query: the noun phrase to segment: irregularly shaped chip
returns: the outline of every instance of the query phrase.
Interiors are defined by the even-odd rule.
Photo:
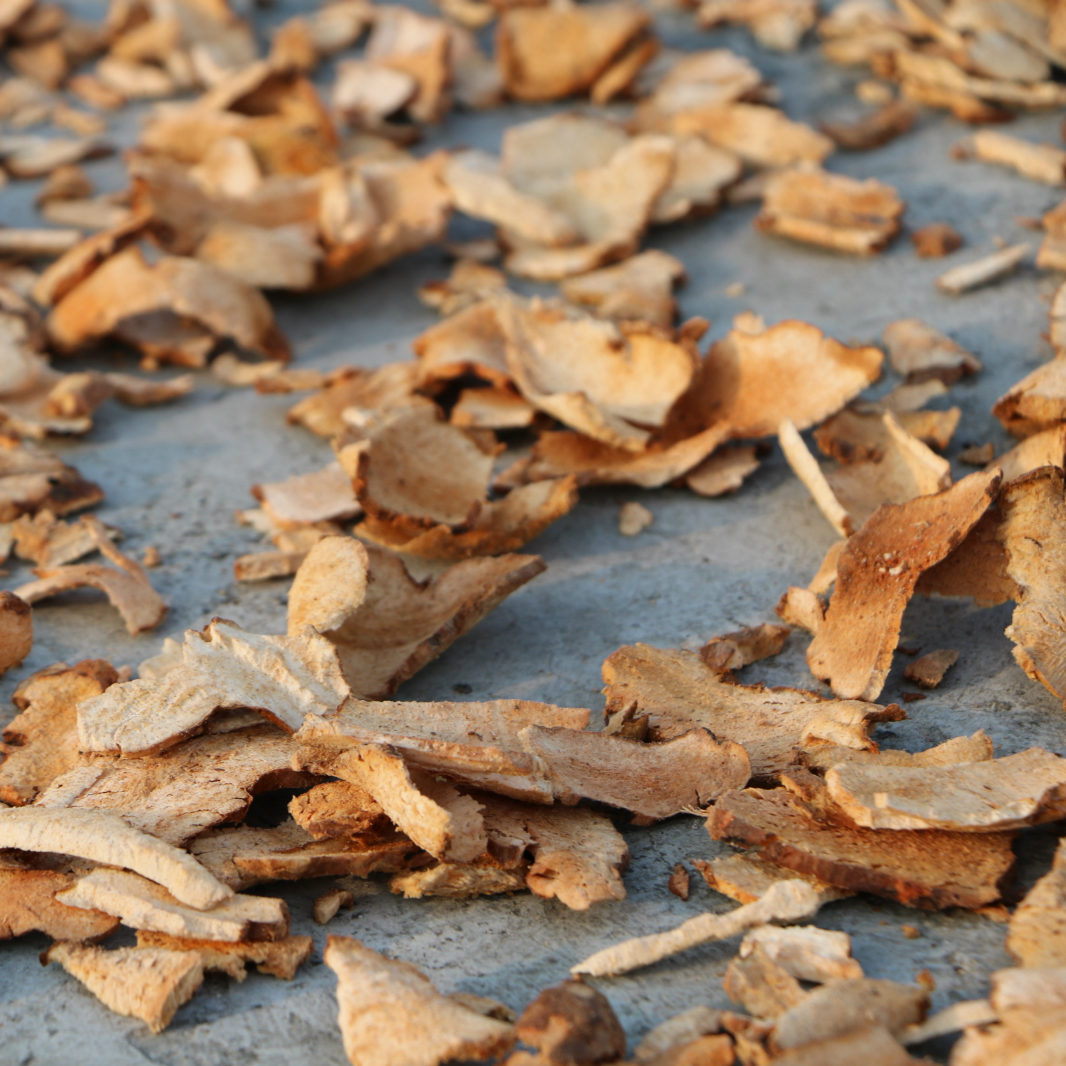
[[[6,860],[0,866],[0,940],[21,936],[29,931],[39,931],[56,940],[94,942],[105,938],[118,928],[118,920],[99,911],[87,911],[57,902],[54,896],[74,883],[71,875],[58,870],[27,868]]]
[[[962,376],[982,370],[982,365],[978,359],[943,333],[918,319],[903,319],[891,323],[885,328],[883,336],[893,369],[906,377],[909,383],[938,378],[949,385]]]
[[[265,940],[236,942],[210,940],[173,936],[157,931],[139,930],[137,934],[137,947],[166,949],[172,951],[195,952],[199,955],[205,971],[220,971],[240,982],[247,976],[246,964],[254,963],[259,972],[278,977],[285,980],[293,980],[298,967],[310,958],[314,948],[313,939],[309,936],[286,936],[270,941]]]

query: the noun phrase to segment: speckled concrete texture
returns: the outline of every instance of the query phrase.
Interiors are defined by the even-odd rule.
[[[583,493],[580,505],[529,547],[548,561],[549,569],[401,689],[400,698],[424,699],[504,697],[602,708],[600,664],[618,646],[636,641],[693,649],[718,632],[768,620],[786,586],[808,581],[835,535],[775,450],[738,494],[710,501],[682,491],[594,490]],[[885,324],[901,316],[924,318],[976,352],[987,368],[936,403],[964,409],[951,458],[967,443],[1010,445],[989,407],[1015,380],[1052,355],[1044,338],[1048,299],[1061,278],[1026,268],[1002,283],[956,299],[936,292],[933,278],[947,266],[994,250],[997,241],[1038,240],[1016,220],[1038,216],[1060,199],[1056,191],[983,164],[952,162],[948,150],[969,131],[947,116],[929,113],[907,137],[874,152],[831,157],[829,169],[894,184],[907,202],[907,227],[948,220],[964,234],[967,247],[947,261],[918,260],[905,235],[881,256],[861,261],[755,234],[752,206],[653,232],[647,243],[679,256],[690,277],[680,296],[683,314],[708,316],[718,338],[738,311],[752,309],[771,323],[790,317],[807,319],[843,341],[877,341]],[[287,581],[238,586],[232,579],[232,560],[258,543],[256,535],[234,523],[233,510],[252,505],[249,485],[317,468],[330,458],[327,443],[283,421],[290,398],[225,389],[204,373],[193,396],[170,408],[134,410],[105,406],[86,440],[53,446],[108,493],[99,515],[124,529],[131,553],[156,545],[165,561],[151,576],[171,607],[160,631],[130,639],[117,615],[94,593],[74,593],[35,608],[36,644],[28,661],[0,682],[3,705],[18,680],[55,661],[97,656],[132,665],[156,651],[162,639],[221,615],[257,632],[283,632]],[[343,1066],[331,973],[320,961],[326,931],[310,922],[311,902],[331,881],[262,888],[289,900],[296,932],[315,935],[316,955],[291,984],[253,973],[241,985],[213,975],[162,1036],[110,1013],[59,968],[38,965],[42,936],[0,944],[0,1062],[5,1066]],[[529,895],[461,901],[399,900],[380,884],[359,884],[357,904],[328,927],[423,967],[440,988],[493,995],[519,1010],[540,988],[565,978],[569,965],[623,937],[664,930],[697,913],[733,906],[698,880],[687,903],[666,892],[673,863],[720,853],[697,818],[682,816],[649,828],[622,827],[633,851],[626,901],[579,913]],[[906,612],[902,634],[911,646],[956,648],[961,657],[940,688],[907,707],[909,719],[877,730],[881,744],[915,750],[984,727],[1003,755],[1037,744],[1066,751],[1066,717],[1057,701],[1016,667],[1004,631],[1011,607],[982,610],[958,601],[917,599]],[[926,969],[935,981],[934,1007],[986,993],[988,972],[1008,964],[1001,924],[969,913],[924,913],[865,897],[829,905],[816,924],[848,931],[867,975],[908,981]],[[448,269],[440,250],[427,250],[336,293],[274,299],[279,321],[294,343],[297,366],[377,365],[409,355],[408,342],[435,319],[415,298],[415,287]],[[809,42],[796,57],[763,53],[740,31],[700,33],[686,14],[658,17],[663,39],[681,49],[732,46],[781,87],[786,112],[809,122],[849,103],[862,71],[830,67]],[[727,1005],[720,981],[736,942],[707,946],[626,977],[600,981],[634,1042],[654,1024],[695,1003]],[[552,110],[516,106],[480,115],[451,115],[417,150],[464,143],[496,150],[503,127]],[[749,668],[744,679],[814,687],[804,661],[806,635],[797,632],[778,658]],[[1051,829],[1021,835],[1019,886],[1030,884],[1046,866],[1056,840]],[[17,183],[0,191],[0,223],[28,223],[36,183]],[[655,524],[634,539],[617,533],[617,511],[629,499],[650,508]],[[1010,132],[1059,144],[1057,114],[1022,117]],[[120,167],[107,159],[88,168],[104,189],[120,186]],[[890,675],[882,700],[900,699],[904,661]],[[115,139],[127,144],[137,128],[135,114],[122,116]],[[2,584],[12,589],[29,577],[16,562]],[[129,367],[128,357],[106,354],[91,365]],[[298,10],[287,2],[269,11],[270,23]],[[902,924],[917,926],[921,937],[905,939]],[[457,234],[482,232],[460,219]],[[872,395],[898,383],[889,373]],[[922,1051],[944,1058],[945,1043]],[[725,294],[738,281],[744,295]]]

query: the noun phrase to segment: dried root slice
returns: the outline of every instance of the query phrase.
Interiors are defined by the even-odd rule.
[[[118,928],[118,920],[99,911],[88,911],[68,906],[55,900],[56,894],[69,887],[75,879],[69,874],[53,870],[23,868],[5,863],[0,868],[0,940],[21,936],[27,932],[39,931],[57,940],[84,942],[93,942],[104,939]]]
[[[754,224],[762,231],[852,254],[866,255],[881,251],[899,231],[904,205],[894,189],[872,179],[862,181],[818,170],[785,170],[768,180],[761,213]]]
[[[972,1026],[982,1026],[997,1021],[997,1016],[988,1000],[957,1001],[918,1024],[909,1026],[899,1035],[900,1042],[908,1046],[967,1029]]]
[[[839,148],[852,151],[864,151],[883,145],[909,131],[917,119],[920,110],[910,101],[892,100],[853,122],[824,122],[819,124],[822,131],[830,136]]]
[[[685,475],[685,485],[700,496],[714,497],[738,490],[750,474],[757,470],[760,464],[757,447],[740,445],[717,450]]]
[[[702,27],[711,28],[722,23],[749,26],[756,40],[764,47],[779,52],[795,52],[804,34],[816,24],[818,5],[812,0],[759,0],[755,3],[745,3],[741,0],[703,0],[698,9],[698,21]]]
[[[490,856],[471,863],[444,863],[418,870],[396,874],[389,881],[390,890],[407,898],[421,898],[433,896],[448,898],[467,898],[520,891],[526,887],[525,869],[521,868],[502,869]]]
[[[1035,181],[1054,186],[1066,186],[1066,152],[1047,144],[1037,144],[993,130],[980,130],[973,135],[972,144],[975,157],[982,161],[1008,166],[1023,176]]]
[[[158,678],[144,678],[116,685],[100,697],[83,702],[78,709],[80,746],[83,751],[146,755],[157,753],[201,731],[215,710],[250,708],[290,732],[298,729],[307,713],[327,714],[335,710],[349,694],[332,644],[309,630],[297,637],[266,637],[246,633],[231,623],[219,620],[209,624],[203,632],[187,630],[182,664]]]
[[[82,479],[76,469],[63,463],[51,453],[30,445],[20,444],[9,436],[2,436],[0,440],[0,522],[9,522],[24,514],[34,514],[45,508],[57,515],[65,515],[94,505],[104,498],[103,491],[95,484]]]
[[[289,911],[284,901],[267,897],[235,895],[206,911],[195,910],[181,904],[164,888],[134,873],[98,867],[56,896],[58,901],[68,906],[97,911],[119,918],[124,925],[136,929],[154,930],[176,937],[189,937],[231,942],[246,940],[272,940],[287,936],[289,928]]]
[[[916,683],[925,688],[935,688],[943,679],[947,671],[958,660],[958,652],[948,649],[939,649],[915,660],[906,667],[904,673],[905,678]]]
[[[918,258],[941,258],[952,253],[962,247],[963,238],[949,223],[929,223],[910,234]]]
[[[676,737],[697,724],[744,747],[751,760],[752,775],[765,778],[793,762],[793,749],[798,745],[838,744],[861,751],[876,751],[870,732],[876,722],[898,719],[903,713],[894,705],[884,707],[858,701],[825,700],[814,693],[797,690],[738,685],[722,678],[702,657],[688,651],[659,649],[642,644],[621,648],[603,663],[607,714],[618,721],[623,716],[635,720],[645,715],[650,736],[662,738]]]
[[[454,1059],[478,1060],[506,1053],[514,1045],[515,1035],[512,1025],[482,1015],[437,992],[431,982],[413,965],[384,957],[351,938],[329,936],[324,956],[325,963],[338,975],[339,1022],[345,1051],[350,1061],[368,1066],[432,1066]]]
[[[106,865],[129,869],[164,887],[181,903],[198,910],[208,910],[231,897],[233,892],[186,852],[131,827],[117,815],[105,811],[24,807],[0,811],[0,847],[76,856]]]
[[[938,767],[911,768],[852,763],[834,767],[825,775],[830,797],[856,825],[877,829],[941,829],[959,831],[987,832],[1018,828],[1060,816],[1066,800],[1066,760],[1037,747],[999,759]]]
[[[660,1059],[659,1055],[683,1048],[705,1036],[716,1034],[721,1030],[722,1017],[725,1012],[701,1005],[683,1011],[656,1026],[642,1038],[634,1050],[634,1060],[640,1065],[670,1063],[670,1058]],[[733,1055],[732,1042],[728,1035],[724,1035],[729,1044],[728,1052]],[[718,1066],[717,1060],[713,1057],[709,1060],[712,1066]]]
[[[474,304],[498,290],[506,288],[506,275],[501,271],[487,264],[471,258],[460,258],[456,262],[446,280],[430,282],[418,288],[418,296],[422,303],[436,309],[442,316],[449,316]]]
[[[567,279],[560,286],[560,291],[566,299],[576,304],[592,308],[599,317],[615,320],[642,320],[668,329],[676,319],[677,305],[672,293],[674,286],[685,279],[684,265],[674,257],[658,250],[649,250],[625,260],[619,264]]]
[[[757,949],[794,978],[815,983],[827,983],[835,980],[861,978],[863,974],[861,965],[851,957],[851,939],[847,933],[820,929],[814,926],[779,927],[768,925],[753,929],[746,934],[740,945],[739,957],[744,959]]]
[[[863,752],[831,745],[806,748],[798,761],[813,771],[822,773],[842,763],[871,764],[878,766],[915,767],[940,767],[988,761],[994,759],[994,744],[983,730],[978,730],[973,735],[956,737],[932,748],[914,753],[894,749],[875,752]]]
[[[777,921],[788,922],[810,917],[820,908],[822,901],[808,883],[800,879],[776,883],[757,901],[723,914],[705,914],[689,920],[671,931],[630,940],[598,952],[571,968],[571,973],[604,976],[630,972],[702,943],[730,938],[757,926]]]
[[[908,382],[918,382],[936,378],[949,385],[964,375],[980,371],[984,367],[975,356],[940,331],[918,319],[902,319],[889,324],[884,330],[883,337],[893,369],[905,376]]]
[[[992,412],[1014,437],[1024,438],[1055,428],[1066,420],[1066,358],[1057,357],[1028,374],[993,405]]]
[[[991,504],[999,488],[1000,474],[996,471],[970,475],[943,493],[917,497],[905,503],[883,505],[851,539],[839,558],[837,583],[824,620],[807,652],[807,661],[815,676],[829,681],[835,693],[845,699],[876,699],[884,684],[898,639],[901,617],[921,574],[946,557],[963,540]]]
[[[353,538],[333,537],[320,541],[308,554],[289,592],[289,633],[297,634],[310,625],[336,646],[341,665],[354,697],[372,699],[392,695],[401,683],[443,652],[520,587],[544,570],[545,564],[538,556],[508,556],[460,561],[435,578],[419,582],[410,577],[400,558],[375,545],[364,546]]]
[[[234,561],[234,576],[237,581],[248,582],[267,580],[296,574],[306,557],[306,551],[282,551],[278,550],[251,553],[240,556]]]
[[[767,623],[759,626],[749,627],[714,638],[700,649],[699,656],[707,665],[720,674],[742,668],[748,664],[779,654],[790,633],[789,627]]]
[[[311,957],[314,949],[313,937],[292,935],[273,940],[233,942],[175,936],[152,930],[139,930],[137,934],[137,947],[198,953],[205,971],[223,972],[239,982],[247,976],[246,965],[253,962],[259,972],[292,981],[298,968]]]
[[[537,1061],[602,1063],[619,1061],[626,1048],[625,1032],[606,997],[579,978],[569,980],[540,992],[526,1007],[517,1020],[515,1030],[518,1039],[538,1052]]]
[[[1040,878],[1018,906],[1011,917],[1006,943],[1007,950],[1023,967],[1066,967],[1066,847],[1060,842],[1050,870]]]
[[[784,419],[778,429],[778,439],[785,457],[793,471],[808,491],[821,512],[841,537],[849,537],[855,530],[855,522],[852,516],[836,497],[832,487],[814,457],[807,448],[791,419]]]
[[[455,425],[468,429],[484,429],[496,430],[529,428],[535,420],[537,413],[535,408],[510,388],[496,388],[491,386],[466,389],[462,391],[450,414],[450,421]]]
[[[754,852],[732,854],[709,862],[702,860],[692,860],[710,888],[742,904],[757,902],[773,885],[783,881],[798,879],[807,882],[817,894],[823,904],[852,896],[854,892],[838,888],[810,874],[800,874],[762,859]],[[755,929],[773,929],[771,925]]]
[[[291,800],[288,809],[296,824],[317,839],[355,835],[386,827],[387,819],[381,807],[367,791],[347,781],[333,781],[317,785]]]
[[[1003,471],[1004,483],[1008,483],[1025,474],[1045,466],[1066,467],[1066,424],[1060,423],[1049,429],[1038,432],[1024,438],[1014,447],[994,460],[995,465]],[[993,460],[990,456],[987,465],[991,465]]]
[[[936,282],[938,289],[950,295],[958,295],[998,280],[1010,274],[1018,268],[1030,253],[1030,246],[1026,243],[1020,243],[990,254],[977,260],[952,268],[940,276]]]
[[[320,436],[329,438],[336,437],[350,427],[343,417],[345,411],[353,407],[361,411],[381,411],[427,401],[414,395],[418,365],[414,360],[389,364],[370,372],[360,368],[343,367],[331,373],[318,392],[298,402],[288,412],[287,421],[292,424],[300,424]],[[272,387],[273,378],[268,378],[262,383],[265,391]]]
[[[391,829],[383,829],[355,836],[316,840],[293,822],[286,822],[274,829],[260,829],[245,827],[212,829],[190,843],[190,849],[197,859],[223,883],[238,891],[264,882],[332,876],[365,877],[374,872],[392,873],[427,864],[429,857],[405,836]]]
[[[102,564],[79,564],[37,570],[38,580],[21,586],[16,592],[25,602],[31,604],[69,590],[84,587],[94,587],[103,591],[122,616],[131,635],[152,629],[162,621],[167,609],[162,599],[152,586],[142,566],[116,549],[103,526],[94,516],[83,516],[81,522],[103,555],[115,565],[110,567]]]
[[[758,849],[758,856],[798,875],[812,874],[841,889],[870,892],[912,906],[937,909],[958,906],[976,909],[996,900],[1014,865],[1010,833],[956,833],[937,831],[886,833],[820,821],[811,806],[782,788],[768,791],[750,789],[721,796],[707,822],[711,838]]]
[[[326,925],[342,909],[349,909],[353,907],[355,898],[352,892],[346,889],[337,888],[329,891],[316,899],[314,903],[313,916],[317,924]]]
[[[747,954],[735,957],[727,969],[723,983],[723,989],[732,1001],[740,1005],[750,1014],[761,1019],[774,1019],[801,1001],[805,994],[798,980],[775,962],[759,945],[750,945]]]
[[[70,667],[53,667],[35,674],[20,685],[12,698],[21,711],[3,731],[5,761],[0,766],[0,800],[15,807],[30,803],[57,777],[79,764],[76,703],[101,694],[119,678],[111,664],[101,660],[85,660]]]
[[[13,592],[0,592],[0,674],[20,664],[32,649],[33,636],[32,613],[28,604]]]
[[[112,950],[57,941],[43,956],[44,963],[56,961],[115,1013],[144,1021],[153,1033],[159,1033],[169,1025],[179,1007],[190,1000],[203,981],[203,967],[199,953],[192,951],[175,951],[159,948],[121,948]]]
[[[350,480],[338,462],[332,462],[320,470],[286,479],[279,482],[252,485],[252,495],[261,502],[263,509],[272,521],[282,529],[286,529],[332,521],[340,522],[357,516],[362,511],[353,492]]]
[[[997,536],[1007,553],[1006,572],[1022,592],[1006,634],[1015,644],[1014,657],[1029,677],[1038,681],[1059,698],[1066,700],[1066,668],[1061,655],[1062,627],[1061,594],[1051,577],[1066,552],[1066,543],[1058,532],[1066,512],[1063,471],[1056,467],[1042,467],[1005,485],[998,504],[1003,516]]]

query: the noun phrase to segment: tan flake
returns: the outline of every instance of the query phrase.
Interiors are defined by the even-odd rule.
[[[1050,870],[1039,879],[1026,895],[1011,917],[1006,943],[1007,950],[1023,967],[1066,967],[1066,847],[1060,842]]]
[[[447,280],[430,282],[418,288],[418,296],[422,303],[438,310],[441,315],[448,316],[477,302],[494,291],[506,288],[506,276],[494,267],[474,259],[460,258],[454,265]]]
[[[482,1015],[438,993],[428,979],[413,965],[385,958],[352,938],[329,936],[324,956],[325,963],[338,974],[339,1025],[348,1060],[368,1066],[435,1066],[451,1059],[479,1059],[506,1053],[516,1039],[511,1025]]]
[[[325,925],[342,909],[351,909],[354,905],[355,898],[352,892],[346,889],[336,888],[318,897],[314,902],[313,915],[316,924]]]
[[[21,936],[30,931],[39,931],[57,940],[93,942],[106,938],[118,928],[118,920],[100,912],[69,907],[56,901],[55,895],[73,883],[72,875],[56,870],[22,868],[5,862],[0,868],[0,940]]]
[[[44,955],[43,962],[55,961],[83,984],[106,1006],[115,1013],[143,1020],[153,1033],[159,1033],[169,1025],[178,1008],[189,1000],[203,981],[203,967],[199,953],[188,951],[175,951],[159,948],[121,948],[110,951],[61,941],[54,944]]]
[[[831,137],[838,147],[853,151],[862,151],[881,146],[911,130],[920,113],[920,109],[912,102],[893,99],[852,122],[833,121],[820,123],[820,129]]]
[[[1066,152],[1047,144],[1036,144],[998,131],[978,130],[973,137],[973,150],[977,159],[1010,167],[1023,176],[1035,181],[1054,186],[1066,186]]]
[[[753,3],[740,0],[703,0],[698,11],[698,19],[701,26],[711,28],[721,23],[748,25],[757,41],[764,47],[779,52],[795,52],[805,32],[815,25],[819,8],[814,0],[757,0]]]
[[[384,825],[387,820],[381,807],[366,790],[344,780],[323,783],[292,799],[288,809],[297,824],[317,839],[356,835]]]
[[[220,971],[240,982],[246,977],[246,963],[254,963],[259,972],[289,980],[294,979],[297,968],[313,954],[314,945],[311,936],[285,936],[273,941],[227,942],[173,936],[157,931],[139,930],[137,934],[138,947],[167,949],[172,951],[195,952],[199,955],[205,971]]]
[[[935,767],[986,761],[994,758],[994,744],[983,730],[978,730],[971,736],[956,737],[932,748],[913,753],[895,749],[888,749],[877,752],[867,752],[836,746],[809,747],[804,753],[803,761],[811,770],[822,772],[845,762],[868,763],[884,766]]]
[[[1058,357],[1044,364],[1024,377],[993,405],[992,412],[1013,436],[1023,438],[1054,428],[1066,420],[1066,358]]]
[[[717,450],[685,475],[685,484],[700,496],[714,497],[738,490],[749,475],[759,468],[760,463],[756,446],[738,445]]]
[[[905,678],[927,688],[935,688],[943,678],[947,671],[958,660],[958,652],[948,649],[941,649],[927,654],[912,662],[905,668],[904,674]]]
[[[16,594],[5,591],[0,593],[0,674],[20,664],[31,651],[33,640],[32,613],[28,604]]]
[[[654,522],[654,515],[640,503],[633,501],[629,501],[623,505],[619,512],[619,532],[625,536],[635,536]]]
[[[953,268],[941,275],[936,282],[938,289],[950,295],[958,295],[998,280],[1010,274],[1018,268],[1030,253],[1030,246],[1026,243],[1020,243],[990,254],[979,259]]]
[[[827,983],[834,980],[862,977],[864,972],[857,960],[851,958],[851,939],[847,933],[822,929],[814,926],[801,926],[781,927],[769,925],[750,930],[742,940],[739,951],[740,958],[745,958],[757,948],[794,978],[815,983]]]
[[[543,990],[528,1004],[516,1021],[515,1032],[521,1042],[536,1049],[539,1061],[596,1063],[616,1061],[625,1054],[626,1040],[624,1031],[607,998],[578,977]]]
[[[893,322],[885,328],[883,337],[893,369],[905,376],[908,382],[917,382],[937,377],[948,385],[964,375],[981,371],[982,365],[976,357],[938,330],[917,319],[904,319]]]
[[[296,527],[326,521],[341,521],[357,516],[361,509],[355,498],[349,479],[336,461],[319,470],[308,474],[296,475],[283,481],[253,485],[252,494],[262,503],[264,511],[282,529]]]
[[[709,666],[718,673],[735,670],[779,653],[791,632],[787,626],[765,623],[759,626],[749,627],[714,638],[700,649],[699,656]]]
[[[573,303],[590,307],[601,317],[616,320],[637,319],[665,327],[672,326],[676,315],[676,303],[672,294],[673,287],[685,278],[684,268],[679,260],[659,250],[649,250],[627,259],[616,265],[567,279],[559,285],[561,294]]]
[[[755,902],[775,884],[786,880],[799,879],[807,882],[825,903],[849,897],[855,893],[831,885],[810,874],[800,874],[776,865],[758,857],[754,852],[730,854],[709,862],[697,859],[692,861],[712,889],[743,904]],[[775,928],[771,926],[755,926],[757,930]]]
[[[415,361],[388,364],[371,372],[351,367],[340,368],[329,376],[320,391],[300,401],[291,408],[287,416],[288,423],[301,424],[320,436],[333,438],[349,427],[342,416],[347,409],[354,408],[364,411],[385,411],[393,407],[403,407],[419,401],[414,396],[415,378],[419,368]]]
[[[690,1008],[657,1025],[643,1037],[634,1050],[634,1060],[642,1066],[659,1062],[658,1056],[675,1048],[683,1047],[692,1041],[719,1032],[722,1012],[703,1005]],[[718,1066],[717,1062],[712,1059],[712,1066]]]
[[[920,227],[910,235],[918,258],[941,258],[959,249],[964,242],[961,236],[949,223],[937,222]]]
[[[758,1018],[772,1019],[777,1017],[801,1001],[805,994],[798,980],[774,960],[758,943],[749,944],[747,954],[743,953],[731,961],[725,975],[723,989],[732,1001],[741,1005],[750,1014]]]
[[[1066,424],[1057,424],[1051,428],[1040,431],[1024,438],[1013,448],[996,458],[989,457],[986,464],[990,466],[993,462],[1002,470],[1005,483],[1044,466],[1066,467]]]
[[[525,870],[522,866],[504,869],[490,857],[483,857],[471,863],[443,863],[417,870],[395,874],[389,881],[390,890],[407,898],[439,897],[461,899],[520,891],[526,887]]]

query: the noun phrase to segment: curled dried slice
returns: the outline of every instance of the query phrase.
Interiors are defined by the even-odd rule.
[[[993,405],[992,412],[1013,436],[1023,438],[1054,428],[1066,420],[1066,359],[1060,356],[1044,364],[1024,377]]]
[[[118,815],[103,811],[23,807],[0,811],[0,847],[37,852],[49,852],[76,856],[107,865],[129,869],[166,888],[178,901],[198,910],[208,910],[234,894],[186,852],[129,826]]]
[[[132,636],[153,628],[161,622],[167,610],[166,604],[152,586],[143,566],[117,550],[102,524],[93,516],[83,516],[80,521],[101,552],[114,566],[92,563],[37,569],[38,579],[20,587],[16,592],[26,602],[31,604],[69,590],[84,587],[94,587],[103,591],[122,616]]]
[[[884,331],[883,336],[893,368],[906,377],[908,382],[917,382],[937,378],[949,385],[964,375],[981,371],[982,365],[976,357],[945,334],[918,319],[901,319],[889,324]]]
[[[235,895],[204,912],[182,905],[164,888],[134,873],[100,867],[94,870],[57,895],[58,901],[68,906],[98,911],[115,916],[130,928],[155,930],[172,935],[235,942],[245,940],[272,940],[287,935],[289,927],[289,911],[283,900],[266,897]]]
[[[337,537],[323,539],[310,551],[289,592],[289,632],[298,633],[309,625],[335,644],[344,673],[354,696],[369,700],[393,694],[399,685],[461,637],[519,587],[544,570],[544,563],[537,556],[509,556],[461,561],[434,578],[416,583],[397,556],[375,545],[364,546],[354,539]]]
[[[99,911],[86,911],[57,902],[55,895],[72,884],[74,878],[63,871],[25,868],[4,862],[0,867],[0,940],[21,936],[29,931],[39,931],[56,940],[92,942],[105,938],[118,928],[118,920]]]
[[[884,685],[896,646],[902,614],[922,573],[944,559],[967,535],[995,498],[1001,480],[999,470],[969,475],[941,494],[920,496],[901,504],[884,504],[850,540],[839,558],[836,586],[824,619],[806,655],[814,676],[829,680],[834,692],[842,698],[875,700]]]
[[[513,1026],[481,1014],[438,992],[420,970],[405,962],[391,960],[371,950],[353,938],[329,936],[323,960],[338,976],[339,1021],[345,1051],[350,1061],[375,1066],[434,1066],[453,1059],[479,1060],[507,1052],[515,1042]]]
[[[199,955],[205,971],[220,971],[240,982],[246,977],[246,964],[254,963],[259,972],[278,977],[285,980],[292,980],[299,966],[310,958],[315,946],[311,936],[287,936],[271,941],[254,941],[232,942],[173,936],[157,931],[139,930],[137,936],[138,947],[167,949],[172,951],[195,952]]]
[[[390,408],[408,406],[414,403],[429,403],[424,398],[416,397],[414,393],[419,366],[415,360],[388,364],[370,372],[357,367],[343,367],[330,374],[319,391],[295,404],[288,413],[287,422],[300,424],[318,435],[333,438],[349,427],[343,416],[346,410],[354,408],[364,411],[384,411]]]
[[[112,950],[57,941],[44,955],[43,962],[56,961],[115,1013],[140,1019],[146,1023],[153,1033],[159,1033],[169,1025],[178,1008],[190,999],[203,981],[203,966],[199,954],[191,951],[175,951],[159,948],[121,948]]]
[[[9,522],[24,514],[32,514],[45,508],[57,515],[63,515],[89,507],[101,501],[104,495],[99,486],[83,479],[75,468],[67,465],[50,453],[32,445],[22,444],[6,436],[0,438],[0,522]]]

